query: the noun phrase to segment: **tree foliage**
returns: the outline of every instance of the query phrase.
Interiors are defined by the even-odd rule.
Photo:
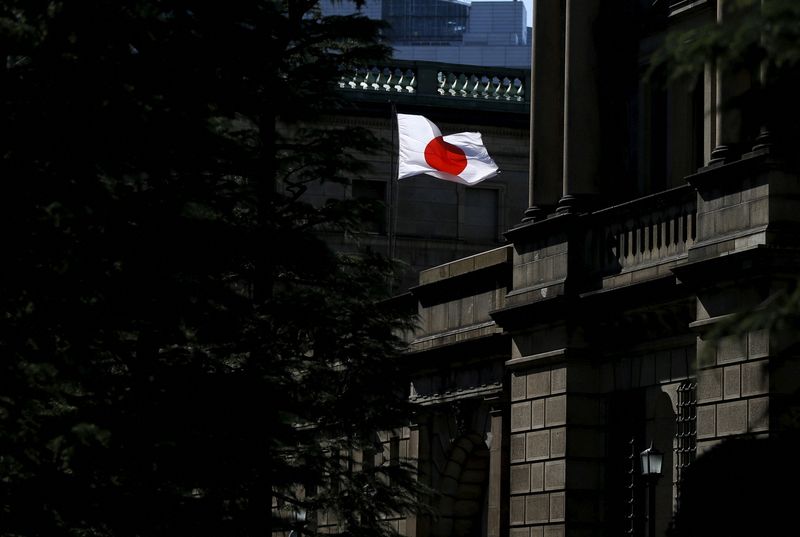
[[[314,123],[320,113],[341,106],[331,86],[340,69],[385,57],[377,23],[361,17],[321,17],[317,2],[293,0],[222,3],[166,0],[60,2],[11,0],[0,6],[0,107],[0,226],[2,230],[0,361],[0,535],[264,535],[284,523],[270,514],[273,501],[293,512],[336,511],[346,534],[386,534],[381,516],[414,505],[413,484],[403,467],[376,465],[353,473],[349,453],[375,449],[374,432],[399,425],[407,414],[397,332],[409,325],[385,300],[393,265],[375,254],[345,257],[330,251],[314,233],[321,225],[355,233],[364,208],[347,201],[313,207],[298,199],[308,181],[345,181],[361,171],[352,154],[379,148],[369,134]],[[313,532],[313,522],[296,529]]]
[[[673,31],[668,34],[665,45],[657,53],[653,63],[654,70],[666,70],[671,79],[701,76],[707,66],[715,66],[731,76],[749,78],[747,90],[737,92],[720,105],[738,110],[743,113],[743,122],[755,130],[762,129],[769,131],[772,144],[788,158],[794,153],[788,149],[800,139],[796,125],[800,112],[800,106],[796,97],[800,91],[800,4],[792,0],[725,0],[722,21],[703,25],[687,30]]]
[[[782,272],[777,262],[771,269],[770,287],[756,281],[755,286],[762,294],[758,300],[740,311],[720,319],[702,336],[706,343],[698,358],[700,367],[712,365],[717,347],[733,340],[738,344],[756,336],[768,341],[769,360],[761,363],[770,381],[768,407],[759,412],[751,409],[752,418],[769,424],[769,434],[742,435],[729,438],[703,453],[687,470],[682,480],[680,503],[670,535],[685,536],[710,534],[743,535],[777,532],[787,524],[797,498],[783,486],[796,480],[800,469],[791,456],[800,445],[800,393],[796,379],[798,352],[796,333],[800,315],[800,286],[790,272]],[[672,79],[702,76],[704,69],[713,68],[723,73],[723,83],[734,81],[737,91],[730,92],[718,106],[740,113],[744,125],[761,130],[757,141],[770,149],[771,164],[796,175],[798,162],[796,149],[800,136],[797,126],[800,111],[800,4],[794,0],[725,0],[722,21],[669,34],[654,63],[656,69],[664,69]],[[786,252],[776,248],[773,262]],[[742,304],[749,299],[742,294]]]

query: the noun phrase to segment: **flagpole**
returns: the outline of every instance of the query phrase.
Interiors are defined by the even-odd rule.
[[[398,206],[399,186],[397,179],[397,153],[395,139],[395,133],[397,129],[396,119],[397,117],[395,101],[390,100],[390,121],[391,139],[390,166],[389,189],[389,203],[388,250],[389,258],[394,260],[396,252],[396,233]],[[396,188],[395,183],[398,183]]]

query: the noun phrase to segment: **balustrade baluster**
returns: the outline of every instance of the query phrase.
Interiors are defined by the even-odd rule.
[[[624,268],[633,264],[635,256],[635,231],[626,224],[625,228],[626,230],[626,243],[625,258],[622,267]]]

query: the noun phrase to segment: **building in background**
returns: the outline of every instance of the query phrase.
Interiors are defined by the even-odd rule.
[[[402,260],[408,267],[399,292],[417,284],[419,271],[505,244],[504,231],[519,221],[528,206],[527,191],[530,104],[528,94],[530,70],[466,66],[433,62],[405,62],[395,59],[391,65],[363,69],[344,75],[340,81],[341,90],[349,102],[349,107],[327,118],[332,125],[366,127],[387,143],[385,153],[363,156],[372,169],[350,185],[327,183],[310,185],[305,200],[322,205],[327,199],[358,198],[382,202],[385,209],[371,224],[370,232],[355,239],[330,231],[325,238],[336,250],[346,251],[357,246],[365,246]],[[439,126],[444,134],[468,131],[479,131],[490,154],[500,168],[500,174],[475,186],[469,187],[423,175],[397,181],[397,136],[393,111],[424,115]]]
[[[763,131],[760,136],[718,104],[737,87],[710,66],[698,81],[677,80],[665,86],[641,76],[667,30],[713,22],[724,14],[714,0],[536,2],[532,92],[525,77],[483,75],[470,68],[422,63],[355,73],[340,82],[357,105],[350,116],[331,119],[369,125],[391,138],[388,100],[410,113],[424,113],[446,130],[463,130],[466,123],[486,130],[486,146],[502,168],[514,170],[509,185],[487,181],[477,191],[425,178],[401,184],[400,203],[412,216],[402,233],[416,234],[404,255],[425,251],[446,232],[448,245],[508,226],[497,245],[421,271],[406,297],[420,315],[420,328],[411,338],[408,359],[414,370],[410,398],[420,408],[413,424],[380,436],[386,448],[375,464],[407,456],[417,465],[420,480],[438,492],[432,501],[438,517],[401,517],[394,521],[400,534],[417,537],[666,536],[679,508],[718,530],[707,534],[751,534],[774,531],[793,516],[797,467],[791,449],[775,448],[796,421],[800,368],[797,331],[791,326],[748,326],[717,338],[713,331],[739,313],[768,308],[771,299],[793,290],[798,280],[800,221],[800,172],[773,152]],[[638,456],[651,445],[664,455],[660,478],[644,476]],[[686,476],[704,469],[717,480],[702,481],[703,491],[684,489]],[[382,196],[379,184],[353,185],[353,194]],[[519,106],[531,110],[530,139],[521,147],[528,116]],[[504,209],[490,213],[496,192]],[[385,159],[381,165],[391,179],[391,163]]]
[[[527,13],[523,2],[514,0],[491,2],[460,0],[367,0],[360,12],[369,18],[386,20],[390,25],[385,36],[394,48],[394,58],[398,60],[411,60],[493,67],[529,68],[531,59],[527,23]],[[322,3],[324,14],[350,14],[356,11],[351,3]]]

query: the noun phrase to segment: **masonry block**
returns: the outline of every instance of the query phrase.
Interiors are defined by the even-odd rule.
[[[511,528],[509,533],[510,537],[530,537],[530,527],[514,527],[516,528]]]
[[[697,458],[704,455],[722,443],[723,439],[715,439],[711,440],[698,440],[697,445]]]
[[[717,406],[717,433],[721,436],[736,434],[741,434],[747,432],[747,401],[742,400],[726,403],[722,403]]]
[[[558,367],[554,367],[551,372],[551,392],[554,394],[560,393],[564,393],[567,388],[567,369],[563,366]]]
[[[719,339],[717,351],[717,363],[720,364],[738,361],[747,359],[747,349],[746,336],[737,334],[735,335],[724,336]]]
[[[550,493],[550,522],[560,522],[565,520],[565,493],[563,492]]]
[[[749,180],[742,183],[741,197],[742,201],[749,201],[767,197],[769,194],[769,184],[765,181],[759,183],[755,183]]]
[[[551,457],[561,457],[566,455],[566,429],[562,427],[551,429],[550,433],[551,437],[550,442]]]
[[[763,397],[748,400],[748,428],[749,432],[761,431],[768,430],[769,424],[769,397]]]
[[[709,340],[697,339],[697,349],[698,367],[707,367],[716,365],[717,361],[717,342]],[[672,380],[676,380],[674,374]]]
[[[531,428],[535,429],[544,427],[545,423],[545,399],[539,399],[531,401]]]
[[[509,517],[511,525],[520,525],[525,523],[525,496],[511,496],[509,504]]]
[[[550,395],[550,370],[546,370],[533,373],[529,373],[527,377],[527,397],[532,398]]]
[[[531,492],[540,492],[544,490],[544,470],[545,464],[541,462],[537,463],[532,463],[530,466],[530,488]]]
[[[716,437],[716,406],[714,405],[697,406],[697,439]]]
[[[526,460],[539,460],[549,458],[550,454],[550,433],[548,430],[526,433]]]
[[[721,400],[722,396],[722,384],[723,370],[720,368],[714,368],[697,371],[697,399],[698,403]]]
[[[756,200],[749,203],[749,210],[750,224],[753,226],[765,225],[769,223],[769,199],[759,199],[761,200]]]
[[[526,398],[526,382],[527,380],[525,374],[521,374],[511,373],[511,400],[516,401],[521,400]]]
[[[769,388],[769,374],[767,366],[768,363],[765,359],[760,361],[747,363],[742,365],[742,395],[745,396],[763,394],[768,392]]]
[[[530,495],[525,498],[525,523],[544,523],[549,521],[549,494],[546,493],[542,494]]]
[[[769,329],[760,329],[756,330],[750,331],[748,335],[748,357],[751,359],[765,357],[769,354]]]
[[[560,396],[551,397],[545,400],[545,422],[546,426],[551,426],[562,425],[566,423],[566,396],[562,395]]]
[[[741,392],[741,371],[739,365],[736,365],[724,368],[723,377],[723,394],[724,400],[738,398]]]
[[[568,269],[568,258],[566,253],[560,253],[552,256],[553,264],[553,278],[562,278],[567,275]]]
[[[522,465],[513,465],[510,469],[510,493],[525,493],[530,492],[530,464],[524,464]]]
[[[725,232],[749,228],[750,226],[748,205],[744,204],[740,204],[730,207],[725,207],[716,213],[716,224],[718,231]]]
[[[518,431],[529,430],[531,427],[531,405],[529,401],[526,401],[521,403],[515,403],[511,405],[511,422],[510,426],[512,432]]]
[[[712,215],[714,213],[697,213],[698,239],[707,238],[713,236],[715,233],[715,221]]]
[[[566,462],[563,459],[558,461],[549,461],[545,463],[545,489],[550,490],[563,489],[565,485]]]
[[[562,524],[558,524],[556,525],[549,525],[544,527],[544,532],[543,537],[564,537],[565,533],[565,526]]]
[[[520,462],[525,461],[526,449],[526,434],[517,434],[515,435],[511,435],[510,440],[510,458],[511,462]]]
[[[447,315],[448,311],[447,304],[439,304],[428,309],[428,314],[429,332],[440,332],[446,330],[448,320]]]

